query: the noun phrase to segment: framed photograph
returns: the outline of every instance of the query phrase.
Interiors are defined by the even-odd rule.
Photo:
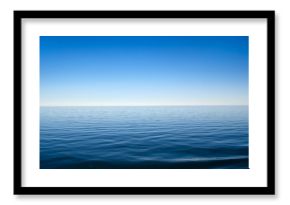
[[[275,75],[274,64],[275,45],[275,11],[14,11],[14,194],[274,194],[275,180],[274,148],[275,122]]]

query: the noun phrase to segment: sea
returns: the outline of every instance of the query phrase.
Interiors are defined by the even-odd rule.
[[[249,169],[249,142],[248,119],[248,106],[119,106],[98,106],[59,107],[40,107],[40,169]]]

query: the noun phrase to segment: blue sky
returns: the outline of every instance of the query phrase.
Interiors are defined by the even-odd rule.
[[[106,37],[98,36],[40,36],[40,106],[104,106],[179,105],[248,105],[248,36],[142,36],[110,36]]]

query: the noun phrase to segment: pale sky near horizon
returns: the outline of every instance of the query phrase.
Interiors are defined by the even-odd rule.
[[[248,36],[242,36],[121,36],[90,36],[77,37],[67,36],[40,36],[40,106],[115,106],[168,105],[248,105]]]

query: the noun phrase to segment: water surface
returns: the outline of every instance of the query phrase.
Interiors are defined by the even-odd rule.
[[[40,169],[146,169],[248,169],[248,106],[153,106],[151,107],[40,107]]]

